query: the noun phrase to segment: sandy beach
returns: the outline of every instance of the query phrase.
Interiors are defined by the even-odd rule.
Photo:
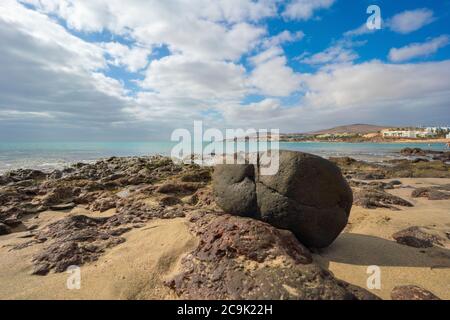
[[[43,245],[32,246],[19,251],[10,251],[13,246],[26,242],[22,237],[26,231],[17,232],[0,238],[0,281],[2,285],[0,292],[0,299],[177,299],[176,295],[162,283],[171,274],[176,273],[181,258],[195,248],[198,239],[188,230],[186,218],[178,218],[169,220],[154,220],[126,234],[126,242],[107,251],[98,261],[87,264],[81,268],[82,284],[81,290],[68,290],[65,284],[70,274],[64,273],[52,273],[44,277],[31,274],[32,269],[31,258]],[[314,260],[330,271],[338,278],[364,288],[367,280],[367,267],[373,265],[380,266],[382,274],[382,289],[371,291],[384,299],[390,299],[390,293],[396,285],[418,285],[432,292],[443,299],[450,299],[449,289],[450,269],[450,242],[446,242],[443,247],[436,247],[425,249],[412,248],[397,243],[390,237],[393,233],[411,226],[419,226],[428,227],[435,232],[442,232],[450,229],[450,200],[436,201],[410,198],[412,187],[450,184],[450,179],[400,179],[404,186],[390,192],[414,203],[414,207],[395,211],[384,209],[369,210],[354,205],[347,228],[331,246],[314,254]],[[75,208],[65,213],[48,211],[26,221],[24,225],[38,224],[40,228],[68,216],[82,213],[91,216],[110,216],[114,214],[114,209],[105,213],[93,212],[80,208]]]
[[[332,245],[314,257],[330,270],[339,278],[362,287],[366,287],[368,266],[377,265],[381,270],[381,290],[371,290],[384,299],[390,299],[390,293],[395,286],[408,285],[417,285],[431,291],[441,298],[446,300],[450,299],[450,241],[446,242],[443,247],[436,247],[424,249],[413,248],[396,243],[392,237],[393,233],[412,226],[419,226],[428,227],[435,232],[443,233],[450,230],[450,200],[434,201],[411,198],[411,188],[402,188],[397,190],[393,190],[392,193],[410,201],[414,204],[414,208],[404,208],[400,211],[394,211],[387,209],[379,209],[371,210],[359,207],[353,208],[346,231]],[[405,186],[420,187],[450,183],[450,179],[428,179],[400,179]]]
[[[262,209],[240,207],[249,198],[241,197],[249,191],[251,196],[253,166],[237,167],[211,167],[192,164],[177,164],[164,157],[109,158],[90,164],[79,164],[49,173],[32,170],[17,170],[0,177],[1,224],[0,247],[0,299],[318,299],[391,299],[393,289],[399,286],[416,285],[442,299],[449,299],[450,259],[450,172],[445,160],[396,160],[387,165],[359,161],[347,157],[326,159],[297,152],[283,151],[279,173],[272,177],[260,177],[255,188],[260,192],[266,192],[258,202]],[[284,199],[267,186],[274,181],[284,187],[294,172],[300,172],[292,190],[297,193],[295,200],[301,201],[298,211],[284,211],[293,216],[311,212],[314,218],[281,225],[274,214]],[[368,288],[368,266],[378,266],[381,271],[381,288]],[[73,265],[79,268],[81,289],[66,286],[72,274],[67,272]],[[227,170],[236,170],[251,177],[227,180]],[[244,211],[259,212],[266,207],[270,208],[268,218],[246,215]],[[230,190],[230,197],[223,201],[221,190]]]

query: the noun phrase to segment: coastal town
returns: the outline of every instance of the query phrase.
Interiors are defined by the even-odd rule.
[[[279,138],[281,142],[311,141],[314,142],[374,142],[414,142],[437,143],[450,143],[450,126],[431,126],[427,127],[423,126],[417,127],[387,127],[364,124],[353,124],[315,132],[294,134],[280,134]]]
[[[384,138],[409,138],[413,139],[422,138],[436,138],[445,136],[448,139],[450,139],[450,125],[445,127],[435,127],[415,128],[411,128],[389,129],[383,130],[381,133]]]

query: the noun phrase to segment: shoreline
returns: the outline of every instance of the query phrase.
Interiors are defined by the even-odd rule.
[[[101,143],[96,151],[92,151],[94,145],[88,145],[84,150],[82,145],[76,144],[75,146],[67,145],[63,148],[51,145],[37,150],[34,146],[23,148],[0,149],[0,174],[19,169],[33,169],[47,171],[64,168],[77,163],[91,163],[112,157],[143,157],[156,155],[169,156],[171,146],[169,142],[155,147],[151,142],[141,144],[134,144],[123,149],[121,144],[109,146],[108,150],[102,149]],[[334,157],[352,157],[359,160],[374,162],[395,159],[405,159],[400,153],[401,149],[406,147],[426,149],[443,152],[447,151],[443,143],[433,140],[430,145],[425,141],[400,140],[396,141],[372,142],[312,141],[280,141],[280,149],[284,149],[314,154],[325,158]],[[255,149],[251,145],[250,150]]]
[[[450,143],[450,139],[441,139],[419,140],[414,140],[407,139],[403,140],[381,141],[373,141],[369,140],[365,141],[329,141],[311,140],[297,141],[281,140],[278,142],[283,143],[337,143],[361,144],[367,143],[378,144],[399,144],[403,143],[418,144],[443,144]]]

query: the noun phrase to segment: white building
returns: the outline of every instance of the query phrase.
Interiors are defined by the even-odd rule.
[[[450,132],[450,127],[445,127],[441,126],[443,127],[426,127],[425,130],[426,132],[435,133],[436,133],[441,130],[444,131]]]
[[[435,134],[437,133],[425,131],[416,131],[416,135],[417,137],[426,138],[431,138],[437,135]]]
[[[383,130],[382,133],[383,137],[390,138],[417,138],[417,131],[413,130]]]
[[[450,139],[450,134],[449,132],[446,136],[446,139]]]

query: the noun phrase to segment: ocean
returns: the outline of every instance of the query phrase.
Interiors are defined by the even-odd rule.
[[[148,142],[71,142],[63,143],[59,142],[31,143],[10,143],[0,142],[0,173],[21,168],[36,169],[46,171],[62,168],[71,164],[79,162],[92,162],[99,159],[115,156],[120,157],[154,155],[170,155],[172,148],[178,143],[172,142],[150,141]],[[370,161],[377,161],[399,157],[398,151],[405,147],[442,151],[447,147],[442,143],[340,143],[318,142],[282,142],[279,149],[294,150],[315,154],[323,157],[348,156],[358,159]],[[256,142],[251,143],[249,150],[256,150]]]

